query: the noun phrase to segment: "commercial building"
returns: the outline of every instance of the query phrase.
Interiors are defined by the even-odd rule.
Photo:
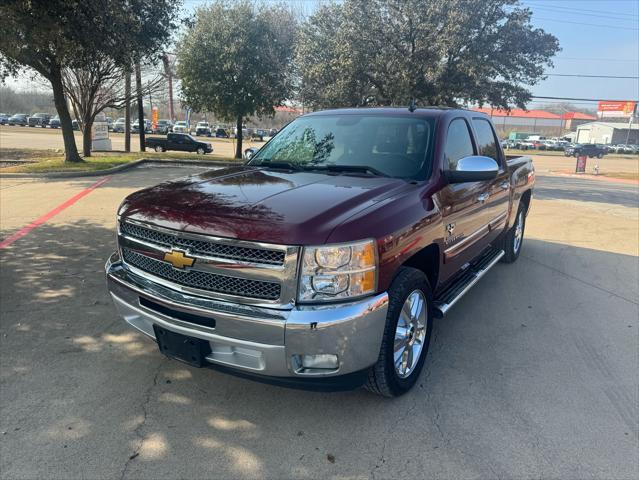
[[[568,130],[575,131],[578,126],[583,124],[597,120],[597,117],[579,112],[566,112],[561,116],[564,122],[563,129]]]
[[[513,109],[509,111],[500,109],[486,108],[474,108],[473,110],[481,112],[491,116],[494,125],[499,135],[505,136],[514,131],[524,131],[533,134],[544,134],[557,136],[562,133],[564,121],[561,116],[542,110],[531,110]]]
[[[630,124],[623,122],[601,122],[597,121],[583,124],[577,127],[576,142],[581,143],[620,144],[639,144],[639,123]]]

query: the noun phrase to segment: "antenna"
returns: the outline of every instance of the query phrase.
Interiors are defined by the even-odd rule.
[[[410,105],[409,105],[408,109],[411,113],[415,111],[417,107],[416,100],[414,97],[411,101]]]

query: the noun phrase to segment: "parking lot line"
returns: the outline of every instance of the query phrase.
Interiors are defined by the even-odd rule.
[[[27,235],[32,230],[43,224],[53,217],[72,205],[85,196],[111,179],[111,176],[106,176],[67,200],[53,209],[22,228],[12,235],[0,242],[0,250],[9,246],[19,239]]]

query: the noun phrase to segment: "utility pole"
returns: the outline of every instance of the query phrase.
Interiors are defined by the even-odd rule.
[[[125,68],[125,128],[124,132],[125,138],[125,152],[131,152],[131,127],[130,129],[131,123],[131,76],[130,67]]]
[[[140,151],[145,152],[145,126],[144,118],[143,97],[140,62],[136,60],[135,68],[136,86],[136,91],[138,107],[138,121],[139,129]]]
[[[170,66],[169,58],[167,53],[165,53],[162,58],[164,66],[165,74],[167,78],[168,85],[169,105],[169,115],[171,122],[175,121],[174,109],[173,104],[173,93],[172,76],[172,72]]]
[[[150,107],[151,111],[153,111],[153,107],[152,96],[151,86],[150,82],[151,81],[147,82],[147,87],[149,90],[149,95]]]

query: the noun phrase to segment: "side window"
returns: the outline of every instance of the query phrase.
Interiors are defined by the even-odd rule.
[[[476,132],[477,139],[478,154],[484,156],[492,158],[499,164],[501,163],[498,152],[495,135],[491,126],[487,120],[479,118],[473,118],[472,122]]]
[[[461,118],[457,118],[451,122],[448,129],[446,142],[444,150],[444,159],[445,165],[450,170],[454,170],[459,160],[468,156],[474,155],[473,146],[468,126],[465,120]]]

